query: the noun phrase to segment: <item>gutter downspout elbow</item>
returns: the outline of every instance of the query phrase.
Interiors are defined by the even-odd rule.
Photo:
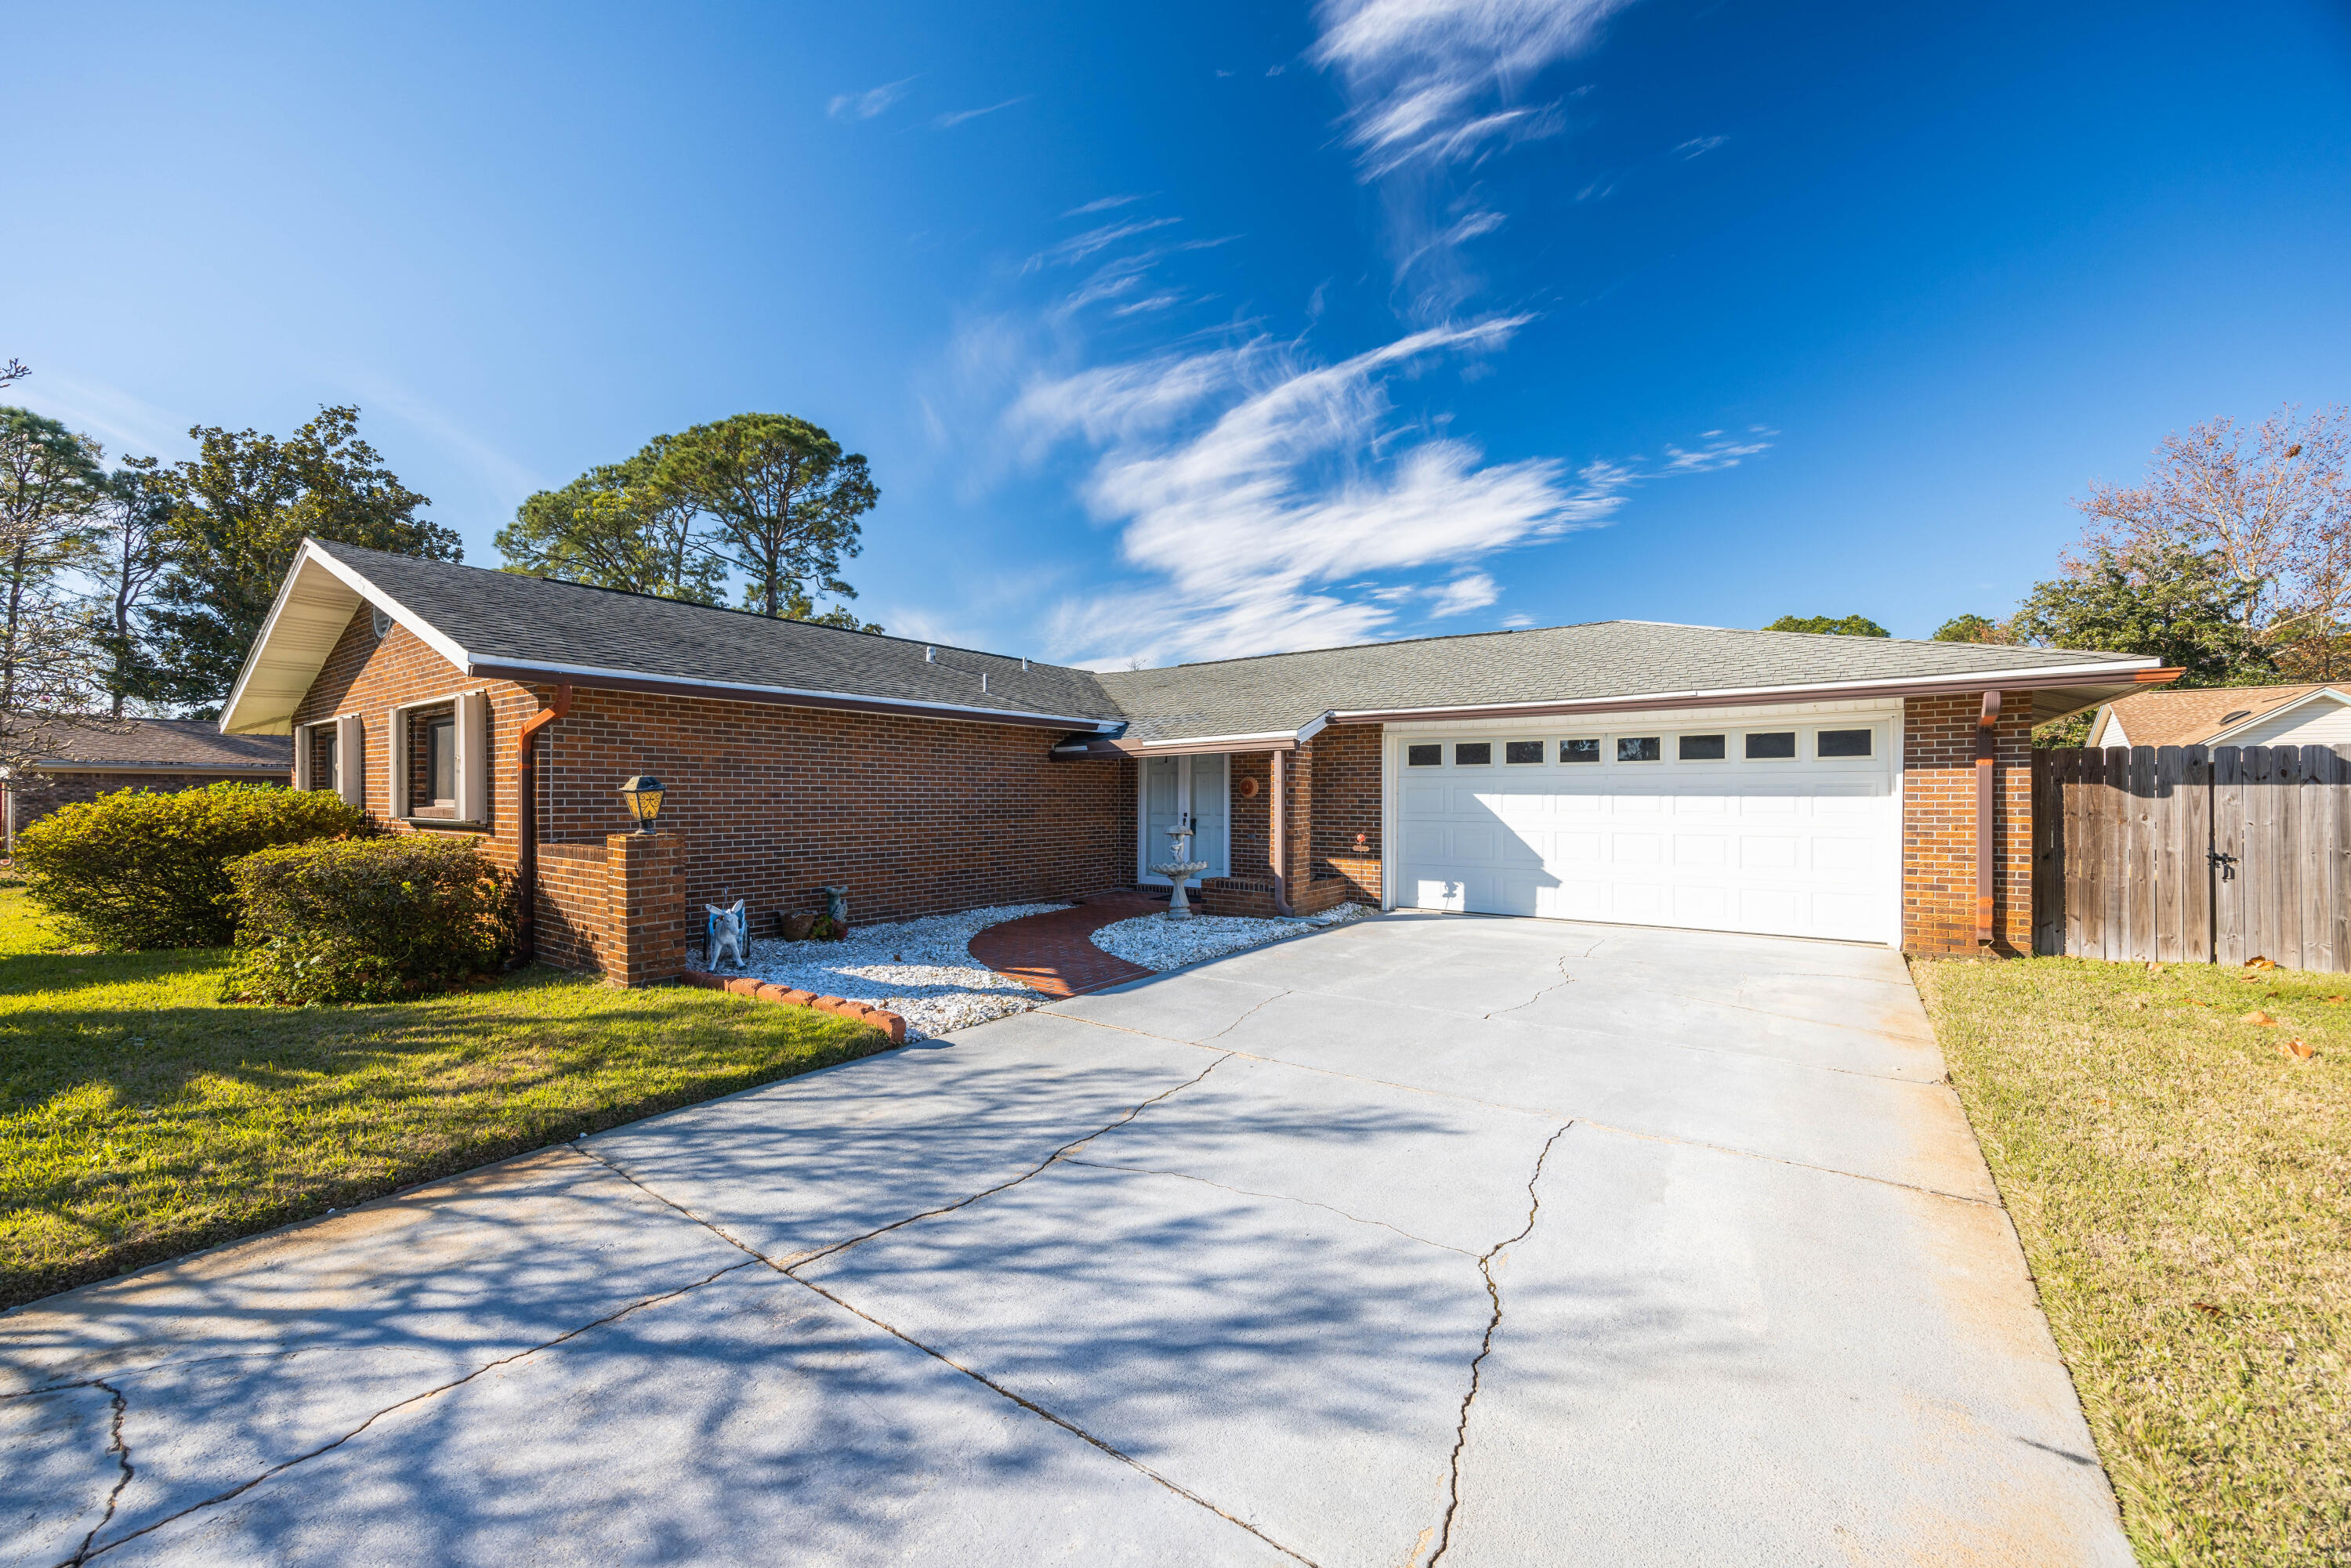
[[[569,713],[573,689],[569,684],[556,685],[550,705],[523,722],[514,742],[517,796],[517,965],[535,958],[536,836],[535,745],[538,730]]]
[[[1270,844],[1273,867],[1273,904],[1278,915],[1290,918],[1294,913],[1287,896],[1287,825],[1286,799],[1287,751],[1277,750],[1270,752]]]
[[[1993,820],[1995,794],[1996,728],[2001,708],[2001,693],[1996,690],[1984,692],[1976,734],[1974,763],[1975,779],[1975,942],[1987,947],[1994,941],[1994,846]]]

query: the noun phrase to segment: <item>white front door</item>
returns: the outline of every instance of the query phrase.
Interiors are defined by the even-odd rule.
[[[1401,840],[1395,903],[1416,907],[1887,942],[1899,936],[1896,888],[1899,826],[1891,717],[1865,712],[1708,720],[1626,717],[1586,728],[1531,727],[1520,734],[1397,735],[1389,745]]]
[[[1228,777],[1227,758],[1221,754],[1148,758],[1144,760],[1139,817],[1138,876],[1144,883],[1165,883],[1168,879],[1149,868],[1170,861],[1175,843],[1168,830],[1185,824],[1193,830],[1190,859],[1208,863],[1204,878],[1229,875]]]

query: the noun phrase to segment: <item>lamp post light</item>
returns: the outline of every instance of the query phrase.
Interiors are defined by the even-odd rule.
[[[665,790],[658,778],[651,775],[632,776],[622,786],[619,792],[638,823],[636,831],[641,834],[650,834],[661,809]]]

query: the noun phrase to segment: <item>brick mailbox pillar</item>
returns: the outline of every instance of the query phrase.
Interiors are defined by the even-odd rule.
[[[684,838],[680,832],[660,831],[653,833],[616,833],[606,836],[606,868],[611,911],[609,926],[618,950],[606,957],[603,966],[608,977],[624,986],[636,987],[675,979],[686,965],[688,945],[700,934],[687,917],[684,886]]]

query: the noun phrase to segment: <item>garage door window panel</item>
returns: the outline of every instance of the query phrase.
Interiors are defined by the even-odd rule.
[[[1418,768],[1423,767],[1437,767],[1442,765],[1444,749],[1441,744],[1416,744],[1406,747],[1406,766]]]
[[[1615,747],[1615,760],[1620,763],[1648,763],[1660,761],[1662,758],[1662,737],[1656,736],[1618,737]]]
[[[1846,729],[1823,729],[1816,734],[1816,755],[1823,758],[1866,758],[1873,756],[1873,731],[1866,728]]]
[[[1505,743],[1505,761],[1507,765],[1540,765],[1543,762],[1545,747],[1541,740],[1510,741]]]
[[[1454,747],[1456,767],[1480,767],[1490,766],[1492,761],[1492,747],[1489,742],[1458,743]]]
[[[1601,742],[1597,737],[1585,738],[1571,738],[1561,741],[1559,759],[1562,764],[1580,763],[1598,764],[1602,759]]]
[[[1793,760],[1797,758],[1796,732],[1792,730],[1750,732],[1744,737],[1744,758],[1749,760]]]
[[[1727,757],[1726,737],[1719,734],[1707,735],[1682,735],[1677,737],[1677,759],[1684,762],[1723,761]]]

